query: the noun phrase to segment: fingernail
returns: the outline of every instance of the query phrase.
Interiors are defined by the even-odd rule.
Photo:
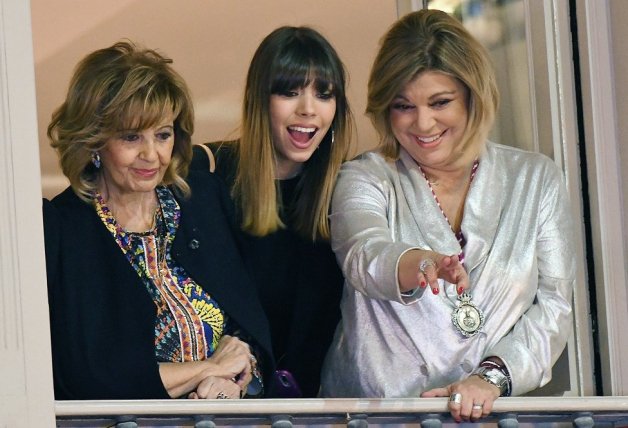
[[[459,287],[458,290],[458,294],[461,295],[463,293],[464,289],[463,287]]]
[[[439,293],[439,289],[435,287],[435,288],[432,289],[434,295],[440,294]]]
[[[425,281],[421,281],[420,283],[420,287],[423,288],[425,288],[427,284],[426,283]]]

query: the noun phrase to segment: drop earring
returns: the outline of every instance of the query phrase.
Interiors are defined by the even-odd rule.
[[[333,129],[332,128],[331,141],[331,145],[333,145],[335,141],[335,133]]]
[[[94,165],[96,169],[100,169],[101,165],[101,160],[100,156],[98,152],[94,151],[93,153],[92,151],[91,160],[92,164]]]

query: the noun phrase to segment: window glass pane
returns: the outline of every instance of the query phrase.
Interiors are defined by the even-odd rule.
[[[442,10],[453,15],[461,21],[465,26],[489,51],[495,67],[501,98],[496,122],[490,135],[490,139],[499,143],[535,151],[539,149],[534,145],[533,131],[531,89],[529,74],[528,53],[526,41],[525,17],[523,0],[429,0],[428,8]]]

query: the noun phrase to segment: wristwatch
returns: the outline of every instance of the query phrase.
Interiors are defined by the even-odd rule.
[[[500,370],[496,368],[483,367],[479,367],[473,371],[471,375],[476,375],[485,381],[489,383],[498,387],[500,391],[500,397],[506,394],[508,390],[508,377]]]

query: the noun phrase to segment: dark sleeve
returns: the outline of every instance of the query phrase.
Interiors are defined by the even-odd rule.
[[[57,400],[108,399],[158,399],[169,398],[161,380],[158,364],[155,357],[154,338],[155,306],[139,278],[91,208],[78,202],[61,209],[53,202],[44,201],[43,208],[48,286],[50,326],[55,394]]]

